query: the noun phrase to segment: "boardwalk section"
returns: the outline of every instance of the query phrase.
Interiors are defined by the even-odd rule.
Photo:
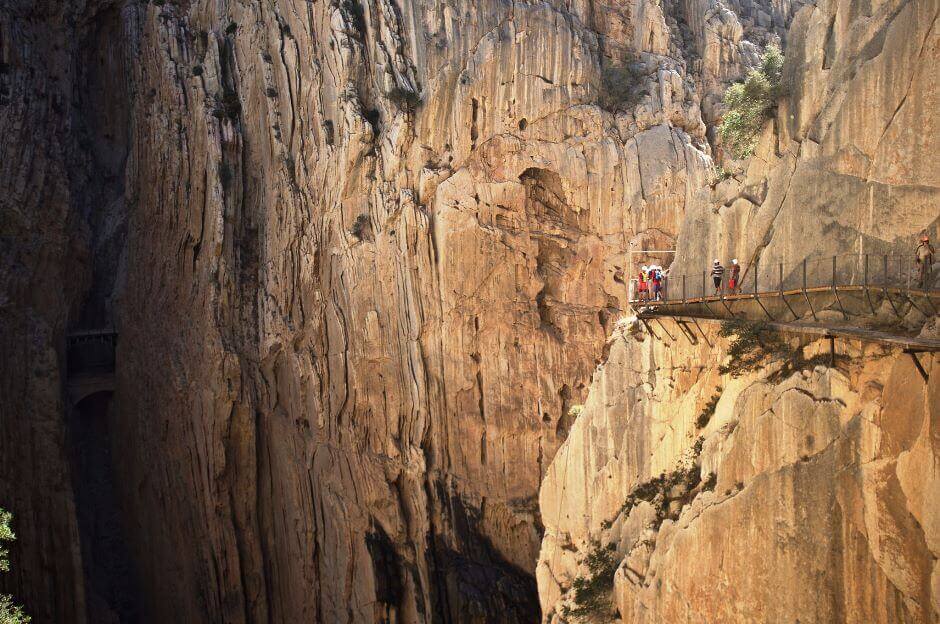
[[[115,383],[117,333],[112,330],[74,331],[67,336],[67,393],[70,407],[76,405],[82,400],[99,392],[113,392]]]

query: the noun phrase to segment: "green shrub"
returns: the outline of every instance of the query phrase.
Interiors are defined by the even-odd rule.
[[[609,613],[611,609],[610,594],[613,588],[614,576],[620,561],[616,555],[614,543],[602,547],[599,541],[594,541],[591,550],[582,562],[587,565],[590,574],[585,577],[577,577],[573,582],[575,608],[566,607],[563,611],[565,616],[576,617],[580,618]]]
[[[241,105],[237,93],[231,89],[227,88],[215,95],[212,108],[212,115],[221,120],[227,117],[234,123],[238,120],[241,110]]]
[[[768,46],[761,60],[760,66],[749,73],[743,82],[733,84],[725,91],[724,102],[728,109],[723,118],[719,128],[719,132],[722,142],[735,158],[746,158],[752,155],[764,122],[772,115],[781,92],[780,82],[784,57],[777,46]]]
[[[733,177],[733,173],[720,165],[715,171],[709,183],[710,186],[714,188],[716,186],[721,182],[730,178]]]
[[[702,411],[697,418],[695,424],[698,429],[705,428],[714,414],[721,395],[722,388],[720,386],[716,388],[716,392],[705,405]]]
[[[639,64],[628,59],[624,62],[608,65],[601,70],[601,85],[599,103],[603,108],[613,111],[630,109],[637,104],[645,93],[639,88],[643,83],[644,74]]]
[[[669,514],[671,502],[679,501],[682,506],[690,502],[701,479],[700,469],[696,462],[703,448],[704,437],[698,436],[693,444],[683,454],[677,466],[669,473],[664,472],[659,475],[639,484],[629,493],[618,513],[628,516],[634,507],[644,501],[652,505],[656,512],[655,529],[659,527],[665,519],[670,518],[674,520],[678,518],[678,513]]]
[[[26,624],[30,623],[30,617],[24,614],[22,607],[14,604],[12,596],[0,594],[0,624]],[[11,528],[12,514],[0,508],[0,544],[14,540],[15,536]],[[0,545],[0,571],[9,571],[8,549]]]
[[[781,339],[777,333],[769,328],[762,322],[728,321],[722,323],[719,335],[730,340],[730,346],[728,352],[729,359],[728,363],[719,366],[719,372],[737,378],[747,373],[759,370],[779,358],[789,354],[790,349],[786,342]]]

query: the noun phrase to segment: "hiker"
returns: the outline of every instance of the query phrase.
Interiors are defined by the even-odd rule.
[[[729,279],[729,294],[735,294],[740,287],[739,281],[740,279],[740,266],[736,257],[732,262]]]
[[[661,296],[663,276],[662,269],[657,265],[653,265],[650,269],[650,275],[652,282],[653,299],[657,301],[661,301],[663,297]]]
[[[643,265],[638,275],[638,300],[643,301],[647,299],[648,291],[648,267]]]
[[[919,274],[918,281],[920,288],[925,290],[929,287],[931,267],[934,261],[935,251],[930,243],[928,235],[925,231],[921,236],[920,243],[915,251],[915,259],[919,267]]]
[[[715,259],[713,263],[713,267],[711,271],[711,276],[712,276],[715,289],[715,296],[720,296],[722,291],[722,282],[725,269],[720,263],[719,259]]]

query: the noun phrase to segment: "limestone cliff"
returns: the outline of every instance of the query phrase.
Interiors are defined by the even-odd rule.
[[[840,356],[830,361],[824,345],[784,336],[790,366],[776,362],[737,377],[727,372],[729,346],[711,323],[703,322],[694,346],[677,326],[654,337],[626,323],[611,339],[609,358],[596,372],[584,410],[548,470],[539,496],[545,532],[537,575],[544,619],[553,623],[595,617],[626,622],[936,622],[940,617],[940,577],[935,499],[940,492],[937,467],[940,390],[935,372],[924,382],[909,355],[851,341],[838,344]],[[928,75],[940,59],[937,19],[940,2],[924,1],[882,3],[820,2],[799,11],[790,29],[783,83],[786,90],[753,158],[744,163],[724,162],[734,176],[695,193],[680,229],[673,275],[701,275],[712,259],[741,258],[747,277],[775,289],[805,259],[825,257],[825,262],[809,263],[810,278],[828,277],[830,256],[839,254],[838,267],[860,279],[865,255],[893,255],[883,277],[904,283],[915,239],[925,228],[936,239],[940,210],[935,159],[938,87]],[[937,357],[920,357],[936,372]],[[925,317],[903,320],[918,329]]]
[[[835,366],[829,362],[828,343],[786,338],[794,364],[767,361],[767,368],[734,376],[718,368],[728,361],[727,344],[711,321],[703,321],[694,346],[669,320],[673,341],[661,330],[660,341],[626,323],[612,336],[609,359],[596,373],[585,408],[547,473],[539,498],[546,529],[538,571],[540,598],[546,622],[577,621],[570,615],[626,622],[935,622],[940,614],[940,569],[937,565],[940,530],[935,499],[940,487],[937,428],[940,424],[940,378],[934,373],[926,384],[908,355],[857,342],[840,342]],[[591,602],[589,592],[574,600],[578,585],[600,594]],[[922,362],[937,371],[937,356]],[[590,568],[589,554],[602,563]]]
[[[767,124],[756,155],[747,162],[727,164],[734,177],[698,192],[681,229],[675,274],[698,274],[714,256],[725,262],[736,256],[750,269],[757,262],[762,283],[777,284],[776,264],[796,265],[806,258],[840,254],[850,257],[890,254],[911,259],[918,234],[927,229],[935,241],[940,234],[940,171],[935,162],[940,143],[937,130],[940,89],[931,74],[940,58],[940,35],[936,26],[940,3],[933,1],[863,3],[843,1],[821,2],[799,13],[790,31],[783,79],[784,95],[771,122]],[[889,270],[903,280],[899,266],[892,264]],[[882,267],[871,266],[871,274],[880,276]],[[816,270],[824,274],[828,267],[821,264]]]
[[[0,126],[4,130],[2,214],[3,396],[1,501],[22,520],[11,582],[38,621],[116,621],[138,613],[152,621],[537,621],[533,570],[542,536],[536,493],[546,468],[571,427],[570,406],[580,402],[624,297],[624,270],[629,250],[671,247],[695,191],[710,177],[710,131],[722,85],[754,62],[762,45],[782,37],[800,1],[624,0],[597,2],[279,0],[260,2],[189,0],[73,0],[66,2],[9,0],[0,4]],[[118,330],[116,391],[101,405],[70,406],[64,392],[65,334],[104,326]],[[104,534],[94,537],[97,505],[113,491]],[[127,554],[113,560],[87,544],[103,540]],[[89,493],[85,476],[107,472]]]
[[[541,482],[554,488],[560,457],[576,456],[590,410],[568,434],[624,300],[630,252],[681,246],[676,268],[695,267],[716,250],[749,258],[807,254],[830,231],[833,250],[888,249],[936,219],[935,88],[924,75],[936,58],[936,2],[820,2],[801,11],[799,0],[482,0],[149,0],[6,0],[0,4],[0,342],[0,502],[19,519],[13,576],[3,577],[39,622],[146,620],[200,622],[536,621],[554,608],[556,587],[537,597],[532,570],[561,528],[535,500]],[[871,486],[840,485],[842,496],[875,496],[864,535],[846,568],[871,575],[857,587],[875,614],[923,616],[937,591],[923,587],[926,548],[896,553],[893,537],[919,535],[896,509],[908,504],[929,547],[936,538],[925,496],[934,482],[908,478],[934,452],[913,431],[933,413],[930,406],[887,446],[846,454],[848,464],[877,459]],[[754,159],[732,179],[707,191],[722,87],[755,62],[764,44],[787,42],[789,94]],[[106,326],[118,331],[116,390],[93,404],[71,405],[65,391],[66,334]],[[621,612],[672,613],[646,579],[619,574],[616,583]],[[635,480],[670,467],[688,440],[680,433],[652,464],[639,456],[609,496],[625,500]],[[712,448],[718,432],[688,462],[714,461],[717,493],[759,477]],[[845,381],[839,391],[799,386],[825,404],[891,389],[863,390],[849,369],[811,374]],[[905,499],[878,499],[895,461]],[[681,554],[663,519],[655,551]],[[684,514],[697,485],[680,492],[668,515]],[[861,371],[895,367],[865,354]],[[657,371],[630,363],[658,388]],[[849,604],[835,589],[829,605]]]

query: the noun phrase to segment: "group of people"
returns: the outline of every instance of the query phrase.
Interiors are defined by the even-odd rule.
[[[638,300],[643,301],[662,301],[664,297],[665,284],[669,271],[658,265],[654,264],[642,266],[637,278],[638,290]],[[716,296],[739,293],[741,286],[741,266],[736,258],[731,260],[730,266],[726,268],[719,259],[714,259],[710,274],[712,278]],[[920,243],[915,251],[915,259],[918,269],[918,283],[921,288],[929,288],[931,278],[930,271],[936,257],[936,253],[930,242],[928,235],[924,233],[920,239]],[[725,290],[725,280],[727,272],[727,290]]]
[[[663,298],[664,284],[668,271],[664,270],[661,266],[655,264],[642,266],[638,276],[638,299],[641,301],[661,301]]]
[[[723,291],[724,276],[727,269],[721,263],[719,259],[714,259],[711,274],[715,290],[715,295],[721,295]],[[730,271],[729,269],[728,290],[729,294],[734,294],[738,292],[740,288],[740,274],[741,268],[736,258],[731,261]]]

